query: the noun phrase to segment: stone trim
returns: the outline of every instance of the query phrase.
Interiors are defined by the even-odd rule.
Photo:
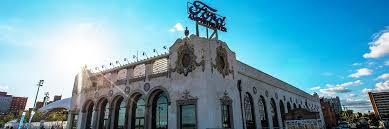
[[[223,96],[220,98],[221,106],[220,104],[221,108],[221,110],[223,107],[223,105],[228,105],[229,109],[230,121],[231,128],[234,128],[233,113],[232,100],[229,96],[227,92],[228,91],[225,91]],[[221,111],[221,122],[223,122],[223,110],[222,110]]]
[[[140,77],[129,79],[129,83],[137,82],[138,81],[143,81],[141,80],[145,81],[146,80],[146,76],[142,76]]]
[[[177,106],[177,129],[181,129],[181,113],[180,109],[181,111],[181,106],[190,105],[194,105],[195,107],[196,126],[198,129],[198,116],[197,112],[198,108],[197,103],[198,98],[196,97],[191,96],[189,91],[187,90],[183,92],[185,93],[184,94],[180,99],[176,100]]]
[[[163,72],[149,75],[148,76],[149,81],[151,79],[165,76],[168,77],[168,72],[166,71],[167,72]]]

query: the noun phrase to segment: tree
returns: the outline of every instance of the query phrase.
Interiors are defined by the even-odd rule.
[[[8,113],[8,115],[7,113],[1,121],[0,119],[0,124],[3,124],[8,122],[14,119],[15,119],[15,115],[12,113]]]
[[[350,123],[353,121],[353,110],[345,110],[347,111],[342,111],[341,113],[341,117],[343,121],[346,121]]]

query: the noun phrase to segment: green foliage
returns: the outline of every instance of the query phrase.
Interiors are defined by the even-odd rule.
[[[65,113],[64,115],[62,111],[54,111],[56,112],[51,112],[46,119],[48,121],[66,121],[67,117]]]
[[[0,124],[3,124],[8,122],[14,119],[15,119],[15,115],[11,113],[6,114],[3,118],[4,119],[0,119]]]

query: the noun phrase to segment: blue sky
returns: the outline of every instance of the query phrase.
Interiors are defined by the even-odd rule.
[[[228,32],[220,34],[220,39],[227,42],[231,49],[235,51],[238,59],[310,93],[317,92],[322,96],[340,96],[344,105],[358,111],[367,112],[371,107],[365,91],[382,91],[389,90],[389,33],[387,33],[389,24],[389,15],[388,1],[343,1],[333,0],[313,1],[307,0],[285,1],[262,0],[248,1],[233,1],[205,0],[204,2],[218,9],[220,14],[226,16]],[[83,63],[91,67],[105,65],[132,55],[138,51],[144,51],[151,55],[154,48],[163,53],[162,47],[172,45],[176,38],[182,37],[183,33],[178,24],[189,27],[192,33],[195,25],[187,18],[186,9],[186,1],[178,0],[164,1],[160,0],[148,1],[143,0],[119,1],[51,1],[47,0],[29,1],[23,1],[1,0],[0,8],[0,88],[14,95],[29,97],[28,107],[32,106],[37,81],[45,78],[45,83],[39,98],[43,99],[43,92],[49,91],[51,95],[60,94],[66,97],[70,97],[75,74],[79,71]]]

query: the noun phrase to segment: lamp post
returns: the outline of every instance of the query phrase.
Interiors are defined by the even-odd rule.
[[[36,107],[36,104],[37,98],[39,91],[40,87],[43,86],[44,80],[39,80],[39,83],[37,85],[38,87],[35,99],[34,101],[34,105],[33,109],[37,108]]]

